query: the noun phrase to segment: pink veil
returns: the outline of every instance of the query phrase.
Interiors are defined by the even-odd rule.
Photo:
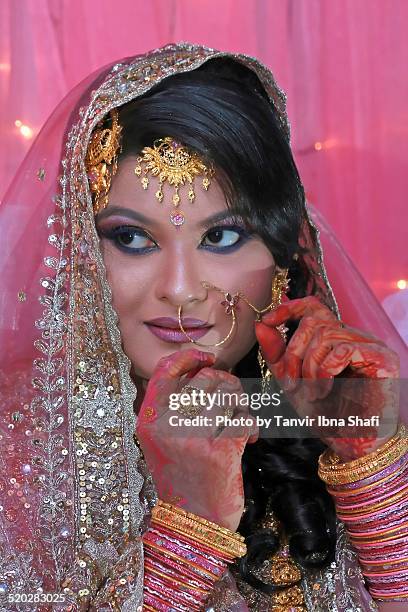
[[[155,493],[132,437],[135,425],[133,406],[136,392],[129,375],[129,361],[123,352],[93,221],[92,205],[84,165],[85,153],[93,128],[109,111],[145,93],[156,83],[176,72],[192,70],[214,57],[231,57],[255,71],[276,106],[289,137],[284,97],[267,69],[253,59],[186,44],[169,46],[104,68],[80,83],[60,104],[37,137],[0,207],[0,275],[1,281],[0,318],[0,609],[24,609],[24,604],[9,598],[15,592],[39,595],[31,601],[31,609],[46,610],[114,609],[137,610],[142,603],[143,579],[143,550],[139,537]],[[407,350],[396,331],[316,210],[311,214],[321,231],[325,247],[325,261],[343,319],[350,324],[370,330],[400,353],[403,371],[407,372]],[[306,213],[302,241],[310,249],[304,260],[314,276],[311,291],[337,312],[336,302],[326,276],[316,229]],[[62,594],[64,599],[49,599],[53,594]]]

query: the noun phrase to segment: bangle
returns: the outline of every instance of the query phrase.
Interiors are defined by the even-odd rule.
[[[378,480],[364,484],[358,487],[357,486],[352,488],[346,485],[340,486],[331,486],[331,495],[340,503],[351,498],[356,498],[358,499],[367,493],[371,493],[373,486],[382,489],[385,485],[386,489],[390,484],[392,485],[404,475],[407,470],[408,462],[408,454],[402,457],[404,463],[398,466],[394,471],[390,471],[387,475]],[[364,479],[351,484],[357,485],[359,482],[364,483],[366,479]],[[397,462],[391,465],[396,465],[399,463]]]
[[[176,610],[183,612],[193,612],[203,610],[205,601],[214,587],[215,582],[221,578],[229,564],[236,557],[246,554],[245,540],[241,535],[185,510],[159,500],[151,513],[151,525],[143,535],[145,576],[143,589],[146,609],[161,612]]]
[[[187,511],[183,509],[158,500],[158,504],[152,509],[152,522],[165,527],[170,527],[171,529],[187,536],[192,536],[195,540],[208,545],[223,553],[227,554],[232,560],[236,557],[243,557],[246,553],[246,547],[243,536],[230,530]]]
[[[337,516],[344,521],[350,541],[357,553],[363,575],[366,580],[369,592],[374,599],[392,601],[404,601],[408,596],[408,585],[405,578],[408,573],[408,459],[406,429],[405,425],[400,425],[395,436],[375,452],[351,462],[339,464],[339,458],[329,459],[323,454],[319,460],[319,475],[327,484],[327,489],[336,505]]]
[[[339,456],[328,448],[319,458],[319,464],[318,473],[320,478],[328,485],[346,484],[354,482],[370,476],[379,472],[402,457],[408,449],[408,438],[405,424],[401,423],[398,427],[396,434],[383,445],[371,453],[349,462],[342,462]]]

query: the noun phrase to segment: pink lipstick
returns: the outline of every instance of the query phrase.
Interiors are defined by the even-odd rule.
[[[151,333],[163,341],[175,343],[185,343],[190,341],[180,329],[178,319],[167,317],[160,317],[144,322]],[[182,324],[187,333],[192,339],[197,340],[206,334],[213,326],[201,320],[187,317],[182,317]]]

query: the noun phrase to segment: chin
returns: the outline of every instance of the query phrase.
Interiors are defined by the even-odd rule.
[[[180,350],[188,348],[192,345],[190,344],[175,344],[169,345],[169,348],[153,348],[145,343],[140,345],[145,347],[144,355],[136,354],[138,355],[132,355],[132,351],[126,352],[132,364],[132,375],[142,379],[150,380],[161,358],[168,356]]]

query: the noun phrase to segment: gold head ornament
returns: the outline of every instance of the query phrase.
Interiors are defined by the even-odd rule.
[[[198,155],[177,142],[170,136],[154,141],[153,147],[145,147],[142,151],[142,155],[137,158],[137,164],[134,171],[136,176],[140,177],[143,189],[148,189],[151,180],[149,176],[158,177],[159,185],[155,195],[158,202],[162,203],[164,199],[163,184],[167,183],[175,188],[172,201],[175,209],[169,217],[174,226],[181,226],[185,220],[184,213],[178,208],[182,199],[179,190],[181,186],[188,185],[188,199],[192,204],[196,198],[194,181],[197,176],[202,176],[202,186],[205,190],[209,188],[214,171],[203,162]]]
[[[120,139],[122,128],[119,124],[117,110],[113,109],[110,114],[111,127],[102,127],[98,126],[93,133],[89,144],[85,162],[94,204],[94,211],[95,215],[108,206],[108,195],[111,184],[112,178],[116,173],[118,154],[120,147]]]

